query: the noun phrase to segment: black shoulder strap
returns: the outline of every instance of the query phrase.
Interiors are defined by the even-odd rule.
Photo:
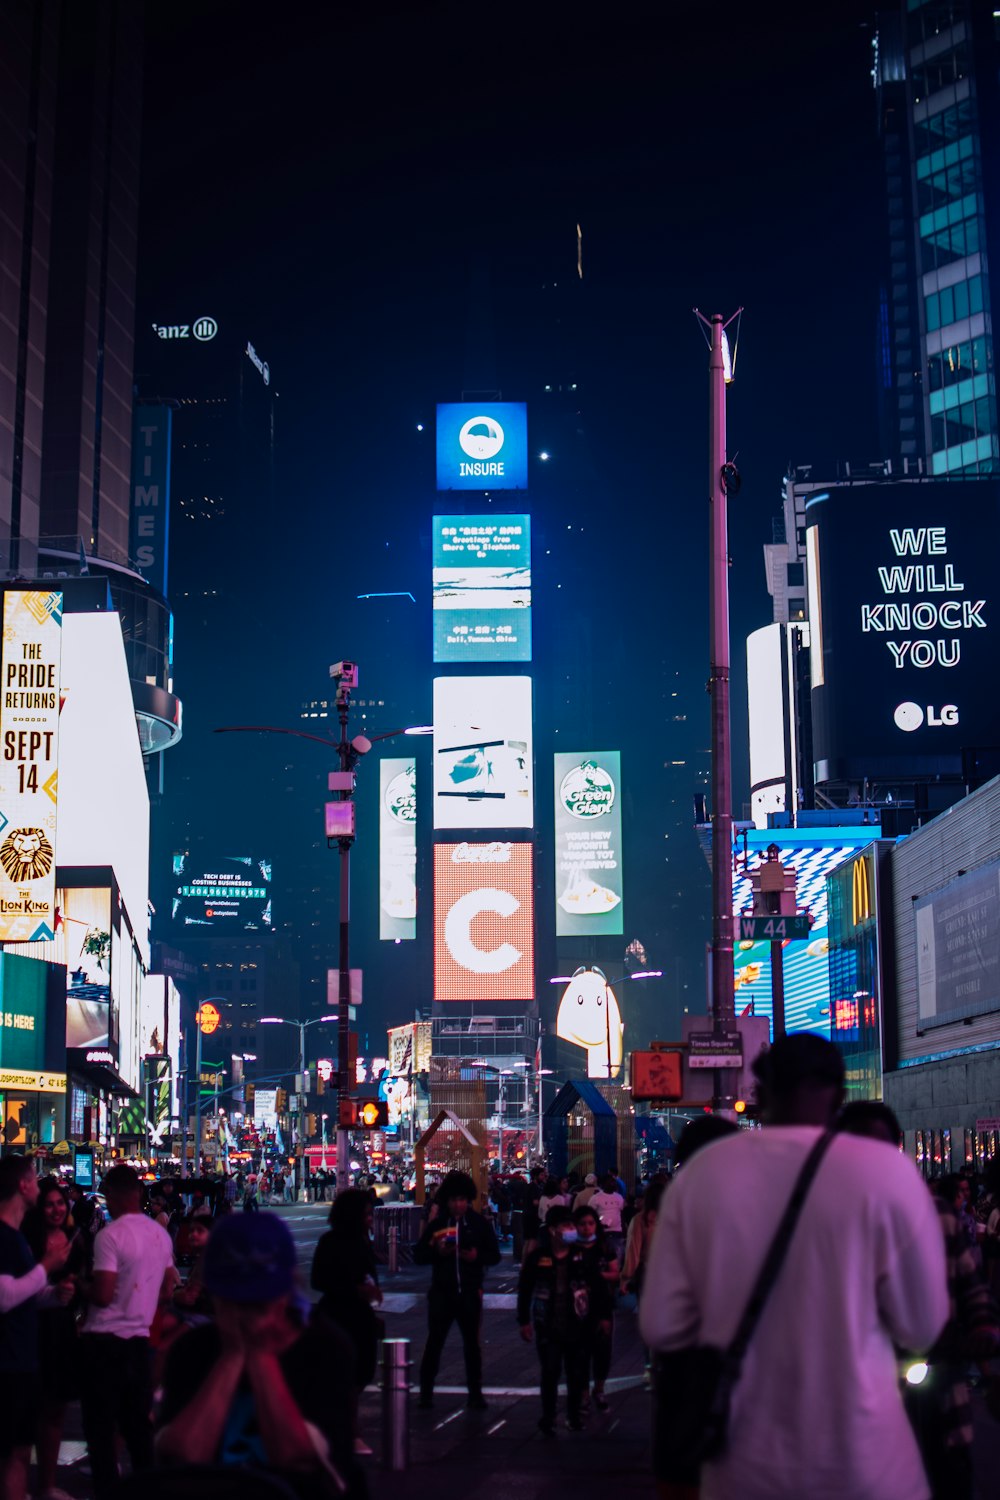
[[[758,1321],[780,1272],[804,1203],[822,1160],[833,1139],[833,1133],[827,1130],[818,1139],[809,1153],[796,1181],[794,1189],[755,1283],[743,1315],[727,1351],[727,1358],[732,1368],[739,1369]]]

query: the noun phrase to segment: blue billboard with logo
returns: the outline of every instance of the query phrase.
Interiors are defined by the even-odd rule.
[[[528,472],[527,453],[527,416],[525,403],[494,402],[490,403],[442,403],[437,406],[437,490],[477,490],[526,489]]]

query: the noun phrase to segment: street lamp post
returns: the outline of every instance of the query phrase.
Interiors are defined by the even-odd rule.
[[[299,1034],[299,1065],[296,1092],[298,1103],[298,1145],[295,1158],[298,1176],[298,1199],[300,1203],[308,1202],[308,1190],[305,1168],[305,1124],[306,1062],[305,1033],[307,1028],[313,1025],[331,1022],[339,1018],[332,1013],[306,1021],[291,1021],[286,1018],[270,1016],[258,1018],[258,1024],[283,1024],[297,1027]]]
[[[432,732],[430,726],[396,728],[369,737],[359,734],[349,741],[347,735],[351,690],[359,685],[357,664],[344,660],[330,667],[330,676],[336,683],[336,701],[340,733],[340,740],[333,747],[329,738],[277,726],[224,726],[214,732],[250,732],[281,733],[319,742],[337,751],[340,770],[330,775],[331,790],[337,791],[341,802],[351,804],[349,813],[340,821],[335,832],[330,833],[329,810],[336,804],[328,804],[328,842],[337,841],[340,853],[339,930],[338,960],[339,972],[337,1021],[338,1025],[337,1077],[338,1087],[338,1105],[336,1187],[338,1194],[350,1185],[348,1120],[351,1114],[352,1082],[350,1075],[350,980],[349,957],[350,903],[350,852],[354,841],[353,774],[358,760],[371,749],[374,743],[400,735],[423,735]]]
[[[694,309],[707,334],[709,349],[710,651],[712,816],[712,892],[711,1005],[714,1031],[717,1037],[735,1029],[735,997],[733,971],[734,925],[732,894],[732,791],[731,766],[728,497],[738,492],[741,478],[734,464],[728,461],[726,447],[726,386],[734,378],[726,327],[740,316],[742,308],[727,321],[718,313],[707,319]],[[715,1071],[715,1109],[730,1113],[734,1105],[736,1074],[730,1069]]]

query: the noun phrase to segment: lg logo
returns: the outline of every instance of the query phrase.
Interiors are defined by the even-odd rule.
[[[926,723],[928,727],[936,727],[953,726],[959,724],[959,712],[956,705],[946,704],[939,711],[930,706],[925,709],[913,702],[904,702],[897,706],[894,712],[894,722],[899,729],[905,732],[912,732],[920,728]]]

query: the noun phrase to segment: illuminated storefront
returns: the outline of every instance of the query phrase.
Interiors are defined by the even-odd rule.
[[[831,1035],[845,1057],[847,1099],[881,1099],[884,1061],[882,1016],[885,990],[883,979],[883,947],[879,938],[880,895],[889,843],[879,841],[836,868],[827,878]]]

